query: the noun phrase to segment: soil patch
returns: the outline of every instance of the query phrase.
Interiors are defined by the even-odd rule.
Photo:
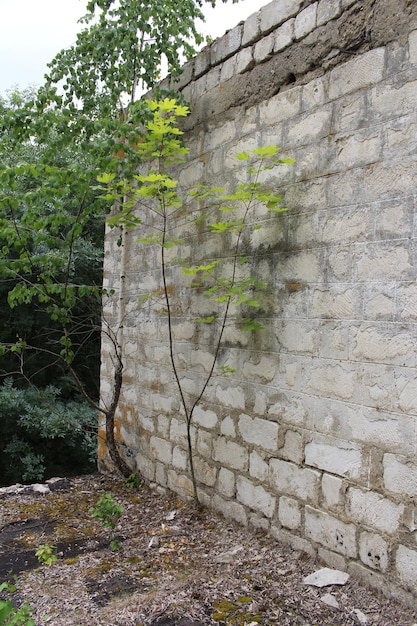
[[[199,511],[190,503],[155,493],[142,484],[133,490],[116,478],[96,475],[70,479],[65,489],[45,494],[24,493],[7,495],[0,508],[0,580],[10,579],[10,572],[18,574],[17,591],[12,601],[29,601],[36,624],[59,626],[173,626],[255,625],[354,626],[362,623],[371,626],[411,626],[417,622],[417,614],[413,609],[381,596],[351,577],[345,585],[318,589],[304,584],[303,578],[321,567],[321,563],[300,552],[295,552],[269,538],[238,526],[208,511]],[[121,548],[115,552],[110,549],[111,532],[88,511],[105,491],[124,509],[115,530]],[[34,553],[41,543],[55,546],[58,561],[51,566],[39,565]]]

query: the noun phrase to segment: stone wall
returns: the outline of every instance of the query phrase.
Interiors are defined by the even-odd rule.
[[[416,204],[417,198],[417,3],[405,0],[275,0],[208,47],[186,65],[178,83],[164,82],[181,90],[193,109],[183,128],[191,157],[179,174],[182,185],[218,181],[233,187],[243,174],[232,158],[238,151],[276,142],[297,163],[271,170],[267,183],[284,194],[289,212],[279,217],[262,216],[263,227],[249,244],[253,265],[268,285],[268,300],[261,309],[264,330],[247,333],[229,328],[220,362],[238,366],[235,374],[214,377],[195,416],[193,432],[200,500],[228,516],[310,553],[317,553],[327,564],[347,570],[390,593],[417,593],[416,499],[417,495],[416,429],[417,403],[416,352],[417,292]],[[106,318],[114,327],[122,322],[126,372],[116,432],[131,463],[150,482],[188,496],[191,492],[184,421],[169,366],[166,321],[150,307],[137,306],[138,293],[159,285],[155,256],[136,242],[137,233],[130,233],[121,248],[116,245],[116,233],[107,233],[104,283],[116,291],[106,305]],[[215,330],[202,330],[191,322],[191,313],[205,313],[206,304],[197,299],[184,305],[174,324],[176,347],[188,393],[195,392],[209,365]],[[210,258],[212,243],[204,234],[185,232],[185,243],[195,259]],[[110,391],[112,346],[103,342],[102,393]]]

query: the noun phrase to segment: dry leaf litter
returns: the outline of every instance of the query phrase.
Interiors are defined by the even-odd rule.
[[[192,503],[157,493],[143,484],[131,489],[117,477],[93,475],[52,482],[49,489],[44,487],[0,490],[0,582],[17,575],[17,591],[11,598],[15,605],[29,600],[32,615],[37,625],[68,626],[175,626],[230,625],[253,626],[257,624],[319,626],[329,625],[410,626],[417,624],[416,611],[365,587],[363,583],[351,577],[344,583],[337,576],[336,583],[318,587],[304,582],[304,578],[322,569],[323,564],[272,539],[239,526],[207,510],[199,511]],[[115,552],[109,548],[110,532],[89,511],[105,491],[125,508],[114,531],[121,548]],[[34,553],[41,544],[53,545],[59,560],[52,565],[40,565]]]

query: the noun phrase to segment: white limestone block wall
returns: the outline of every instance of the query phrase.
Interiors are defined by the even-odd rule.
[[[204,503],[243,524],[258,528],[309,553],[317,553],[327,564],[353,572],[389,593],[417,595],[417,472],[416,449],[417,387],[417,249],[416,244],[417,154],[417,7],[405,0],[275,0],[189,61],[176,84],[168,78],[163,85],[179,88],[193,109],[184,126],[191,157],[178,175],[182,185],[204,182],[233,186],[243,174],[232,156],[242,150],[272,143],[280,144],[284,155],[296,158],[296,164],[271,170],[267,183],[284,194],[288,213],[278,217],[262,216],[262,227],[251,240],[252,264],[269,288],[260,313],[265,330],[244,333],[232,327],[227,332],[220,362],[238,367],[236,373],[214,377],[194,418],[193,439],[200,498]],[[191,493],[185,424],[169,364],[166,322],[152,307],[138,307],[138,294],[159,284],[156,253],[145,252],[131,232],[123,250],[116,245],[117,234],[109,232],[106,240],[105,284],[116,291],[105,305],[106,319],[114,326],[123,318],[125,369],[117,432],[131,465],[151,483],[189,497]],[[215,329],[203,330],[192,323],[192,316],[205,314],[206,302],[185,300],[175,322],[176,347],[187,392],[193,393],[209,369]],[[197,260],[215,255],[213,240],[189,230],[183,234],[191,256]],[[103,341],[102,394],[109,394],[112,365],[110,345]],[[125,277],[122,317],[119,302],[121,273]],[[179,272],[174,279],[178,295],[185,294]]]

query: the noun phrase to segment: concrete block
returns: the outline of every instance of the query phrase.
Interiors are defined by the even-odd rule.
[[[245,363],[242,370],[245,377],[252,382],[259,382],[263,383],[272,381],[276,375],[277,367],[277,358],[262,356],[257,362],[247,361]]]
[[[319,318],[336,319],[334,318],[350,319],[358,316],[360,307],[360,296],[357,289],[344,286],[334,288],[327,286],[326,288],[318,287],[312,291],[312,300],[310,312],[313,317]]]
[[[288,529],[295,530],[299,528],[301,524],[301,511],[300,506],[298,501],[291,498],[284,496],[279,497],[278,514],[278,518],[281,524]]]
[[[150,451],[154,458],[158,460],[167,464],[170,464],[172,459],[172,444],[164,439],[154,436],[150,437]]]
[[[309,382],[309,388],[313,391],[328,397],[332,397],[343,400],[348,400],[353,398],[357,383],[354,369],[339,365],[334,364],[330,365],[318,366],[312,370]]]
[[[352,354],[355,359],[374,362],[375,363],[384,363],[403,366],[415,366],[416,362],[415,349],[415,342],[414,331],[398,327],[396,334],[392,326],[389,329],[375,325],[361,326],[357,329],[352,329],[352,336],[351,340],[353,348]]]
[[[237,477],[236,485],[237,499],[250,508],[260,512],[267,517],[270,518],[274,515],[276,498],[272,496],[260,485],[256,486],[248,479],[242,476]]]
[[[301,108],[301,88],[297,87],[280,93],[268,100],[263,102],[259,106],[259,115],[261,123],[265,125],[276,125],[280,122],[295,117],[299,112]]]
[[[381,81],[383,77],[385,57],[385,48],[376,48],[356,57],[344,64],[336,67],[330,72],[329,95],[330,100],[334,100],[344,95],[355,92],[375,84]]]
[[[317,13],[317,25],[320,26],[337,17],[341,14],[341,0],[320,0],[318,4]]]
[[[262,33],[269,32],[281,24],[289,18],[295,16],[298,12],[303,0],[274,0],[260,9],[260,24]]]
[[[417,497],[417,464],[398,458],[396,455],[390,454],[385,454],[383,458],[383,475],[385,488],[392,493],[410,497]]]
[[[325,93],[324,82],[322,77],[319,78],[311,81],[310,80],[307,84],[303,85],[302,92],[302,109],[305,111],[309,110],[324,104],[325,98]]]
[[[214,460],[219,462],[230,468],[240,470],[246,469],[248,462],[248,451],[242,446],[223,437],[219,437],[214,444]]]
[[[295,18],[288,20],[281,26],[274,31],[274,52],[276,53],[287,48],[291,44],[294,39],[294,28]]]
[[[401,315],[401,319],[417,321],[417,286],[414,282],[410,284],[397,285],[397,298],[399,310]]]
[[[295,353],[312,353],[315,351],[317,336],[316,330],[311,323],[304,321],[294,321],[288,320],[279,325],[276,332],[277,339],[279,343],[286,352]]]
[[[267,462],[260,456],[256,450],[251,452],[249,459],[249,472],[250,476],[264,482],[268,477],[269,467]]]
[[[378,133],[368,136],[354,135],[338,141],[338,163],[344,168],[349,168],[372,163],[380,159],[380,155],[382,147],[382,140]]]
[[[236,136],[236,130],[234,121],[226,121],[219,126],[215,127],[213,126],[209,127],[208,131],[205,135],[204,140],[204,149],[208,151],[213,150],[226,143],[233,140]]]
[[[406,587],[411,587],[415,593],[417,590],[417,551],[409,548],[403,545],[399,545],[396,555],[396,560],[395,565],[400,578]]]
[[[394,111],[396,117],[408,113],[412,113],[416,97],[417,89],[417,80],[408,82],[401,86],[382,83],[374,88],[371,93],[372,110],[381,117],[392,119]]]
[[[280,494],[296,497],[304,501],[317,502],[318,496],[320,473],[314,470],[299,467],[293,463],[278,459],[271,459],[269,465],[269,481],[272,487]]]
[[[328,474],[323,474],[321,485],[321,489],[324,503],[326,507],[331,509],[335,509],[343,505],[344,494],[343,493],[343,480],[339,477]]]
[[[305,446],[305,462],[306,464],[343,477],[355,478],[359,478],[362,461],[362,454],[360,448],[352,444],[336,440],[331,443],[324,443],[313,441],[309,443]]]
[[[347,557],[354,558],[357,556],[356,536],[356,529],[354,524],[348,524],[328,514],[307,506],[305,512],[305,533],[306,537],[330,549]]]
[[[307,6],[305,9],[298,13],[295,19],[294,30],[295,41],[296,40],[302,39],[315,29],[317,24],[317,2]]]
[[[244,441],[250,444],[256,445],[266,450],[273,451],[277,451],[278,429],[278,424],[275,422],[265,420],[257,418],[252,419],[249,415],[241,414],[238,423],[238,429]]]
[[[364,524],[382,532],[392,535],[398,531],[404,510],[404,505],[395,503],[377,493],[369,491],[365,492],[354,488],[350,488],[347,493],[347,511],[350,517],[358,524]]]
[[[289,147],[301,146],[311,144],[319,139],[325,137],[330,133],[331,113],[330,109],[322,109],[304,116],[300,119],[290,123],[289,126],[287,138]]]
[[[386,571],[389,565],[388,552],[388,544],[381,536],[373,533],[364,532],[360,534],[359,543],[359,552],[362,562],[366,565],[374,569],[382,571]]]
[[[220,494],[226,497],[231,498],[235,495],[235,476],[233,472],[223,467],[221,467],[219,471],[218,476],[217,488]]]

